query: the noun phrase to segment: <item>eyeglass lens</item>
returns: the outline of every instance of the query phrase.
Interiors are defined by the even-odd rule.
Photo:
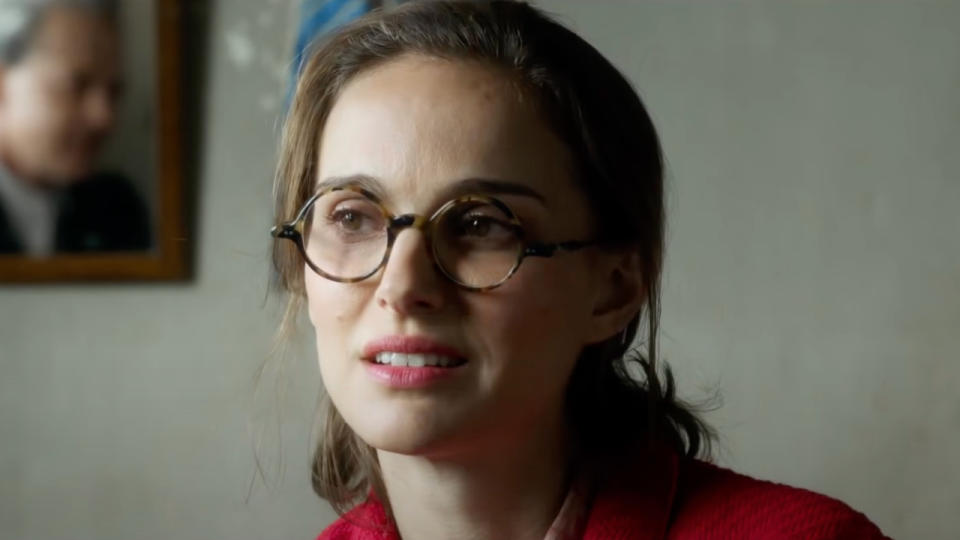
[[[464,200],[448,207],[436,218],[431,232],[430,242],[436,262],[449,277],[465,286],[480,288],[498,284],[510,274],[518,262],[523,246],[522,233],[506,213],[497,206],[481,200]],[[305,217],[304,244],[307,257],[313,265],[331,277],[347,280],[360,278],[368,275],[378,268],[389,247],[390,220],[379,205],[361,194],[348,190],[335,190],[320,196],[308,209]]]

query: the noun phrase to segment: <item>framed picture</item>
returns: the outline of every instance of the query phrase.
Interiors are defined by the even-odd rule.
[[[98,280],[176,280],[188,276],[182,154],[180,60],[182,0],[89,0],[77,3],[39,0],[5,0],[0,6],[0,282],[44,282]]]

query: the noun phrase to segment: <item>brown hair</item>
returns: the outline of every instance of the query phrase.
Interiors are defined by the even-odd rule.
[[[650,441],[660,441],[684,456],[709,455],[712,432],[689,407],[675,399],[673,377],[665,367],[662,381],[657,368],[657,337],[659,321],[659,288],[664,246],[663,162],[657,133],[638,95],[618,70],[587,42],[540,11],[521,1],[425,1],[408,3],[396,9],[371,13],[317,44],[303,66],[284,129],[275,187],[277,223],[290,219],[313,192],[321,130],[343,85],[359,72],[402,54],[413,53],[454,60],[480,61],[502,69],[531,95],[552,129],[567,144],[576,165],[577,180],[592,209],[599,237],[611,244],[640,252],[647,303],[620,334],[582,350],[567,390],[568,417],[580,455],[596,459]],[[371,488],[386,501],[374,450],[358,438],[324,395],[325,421],[312,468],[314,490],[342,512],[367,495]],[[279,285],[291,294],[280,333],[291,326],[304,301],[304,265],[292,242],[275,242],[273,257]],[[645,352],[629,348],[645,319]]]

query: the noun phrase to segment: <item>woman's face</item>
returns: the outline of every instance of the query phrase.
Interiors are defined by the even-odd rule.
[[[606,337],[594,317],[602,276],[599,250],[589,249],[548,258],[527,258],[513,277],[494,290],[478,292],[461,289],[437,271],[421,230],[405,228],[396,239],[387,264],[373,276],[356,284],[330,281],[304,267],[310,319],[315,328],[321,375],[335,406],[354,431],[373,447],[399,453],[443,457],[500,447],[535,433],[540,426],[557,425],[562,415],[564,389],[582,346]],[[572,181],[570,154],[505,75],[481,64],[449,61],[410,55],[359,73],[342,91],[323,129],[317,182],[357,175],[370,178],[391,213],[430,215],[453,196],[468,192],[498,197],[518,215],[530,240],[551,242],[590,238],[591,230],[587,203]],[[462,364],[455,367],[393,369],[376,366],[377,351],[439,354],[459,357]],[[491,181],[480,187],[468,179]],[[514,186],[501,192],[500,184]]]

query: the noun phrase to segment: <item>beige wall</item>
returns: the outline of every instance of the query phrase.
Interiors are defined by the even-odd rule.
[[[955,538],[960,536],[960,466],[950,459],[960,453],[960,177],[960,36],[960,4],[953,2],[846,2],[711,3],[542,1],[590,39],[637,83],[661,131],[670,168],[671,229],[665,291],[663,352],[676,368],[684,396],[702,398],[710,385],[720,387],[725,406],[709,417],[722,433],[720,461],[741,471],[829,493],[864,511],[895,538]],[[262,411],[251,403],[253,372],[268,352],[278,306],[265,300],[270,177],[291,27],[291,0],[220,0],[212,5],[201,159],[196,281],[184,285],[0,286],[0,539],[127,538],[311,538],[333,515],[308,491],[307,440],[317,379],[309,344],[290,367],[282,452],[287,473],[280,488],[258,490],[245,502],[254,463],[247,421]]]

